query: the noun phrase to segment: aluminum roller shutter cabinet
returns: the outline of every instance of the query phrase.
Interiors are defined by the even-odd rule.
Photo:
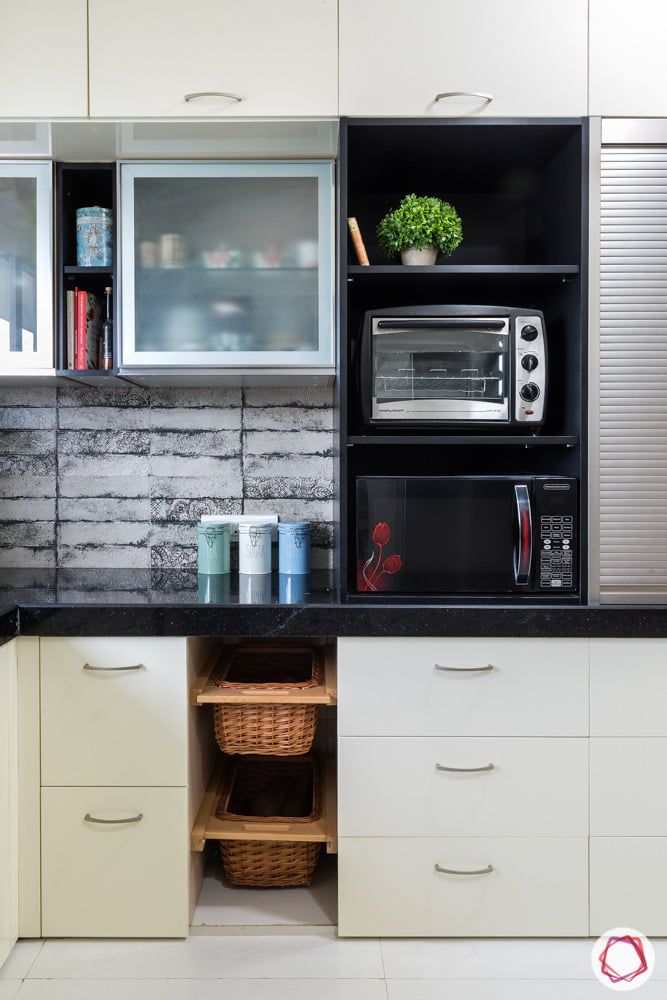
[[[600,600],[605,603],[638,600],[667,604],[667,147],[661,146],[603,147],[601,160],[600,345]]]

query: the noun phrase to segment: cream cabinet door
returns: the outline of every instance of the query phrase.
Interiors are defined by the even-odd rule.
[[[501,3],[482,0],[416,0],[408,6],[401,0],[340,0],[340,111],[342,115],[415,116],[544,116],[585,115],[587,111],[587,0],[505,0]],[[437,96],[461,92],[492,97],[490,103],[482,96]]]
[[[626,0],[590,0],[590,114],[596,116],[643,117],[659,117],[667,115],[667,88],[665,84],[665,38],[667,34],[667,6],[663,0],[635,0],[631,4]]]
[[[17,697],[16,640],[0,647],[0,967],[7,958],[18,936],[18,811],[17,736]]]
[[[87,45],[87,1],[82,0],[8,0],[0,5],[0,117],[15,118],[35,118],[80,117],[88,114]]]
[[[41,715],[42,785],[150,785],[183,786],[187,784],[187,682],[185,638],[78,638],[41,639]]]
[[[140,0],[89,0],[90,32],[90,112],[92,116],[159,117],[337,116],[337,0],[209,0]],[[209,93],[220,96],[200,96],[186,102],[186,95]]]

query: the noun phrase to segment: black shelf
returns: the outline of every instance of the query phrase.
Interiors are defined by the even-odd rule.
[[[526,277],[535,276],[571,276],[580,274],[580,266],[573,264],[548,264],[486,265],[482,264],[440,265],[397,265],[349,265],[347,271],[349,275],[384,276],[400,276],[404,277],[453,275],[458,276],[499,276],[506,275]]]
[[[436,435],[425,432],[418,435],[413,434],[405,435],[394,434],[390,435],[352,435],[347,438],[348,445],[361,445],[394,446],[407,445],[416,446],[443,445],[478,446],[483,445],[540,447],[545,446],[576,447],[579,443],[579,435],[519,435],[515,434],[473,435]]]
[[[85,379],[90,378],[94,379],[105,378],[118,377],[119,371],[116,367],[110,370],[96,369],[58,369],[56,373],[57,375],[70,378],[80,378]]]
[[[64,273],[68,275],[113,275],[113,268],[96,267],[88,266],[74,266],[68,265],[63,268]]]

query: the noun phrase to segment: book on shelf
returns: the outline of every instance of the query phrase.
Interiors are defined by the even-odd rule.
[[[75,329],[76,297],[76,289],[66,291],[66,350],[65,367],[69,370],[74,369]]]
[[[99,344],[102,331],[103,317],[102,303],[99,297],[84,290],[76,289],[74,357],[74,370],[98,369],[99,365]]]
[[[359,264],[363,266],[369,266],[369,260],[357,221],[355,217],[351,217],[347,220],[349,230],[354,248],[356,253]]]

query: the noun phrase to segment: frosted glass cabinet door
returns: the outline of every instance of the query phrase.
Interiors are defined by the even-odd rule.
[[[51,259],[52,233],[51,210],[52,176],[50,163],[28,163],[0,162],[0,375],[39,369],[53,369],[53,344],[52,264]]]
[[[193,367],[280,368],[330,367],[334,364],[332,261],[333,166],[329,163],[253,163],[217,164],[122,164],[121,169],[121,195],[122,367],[165,368]]]

